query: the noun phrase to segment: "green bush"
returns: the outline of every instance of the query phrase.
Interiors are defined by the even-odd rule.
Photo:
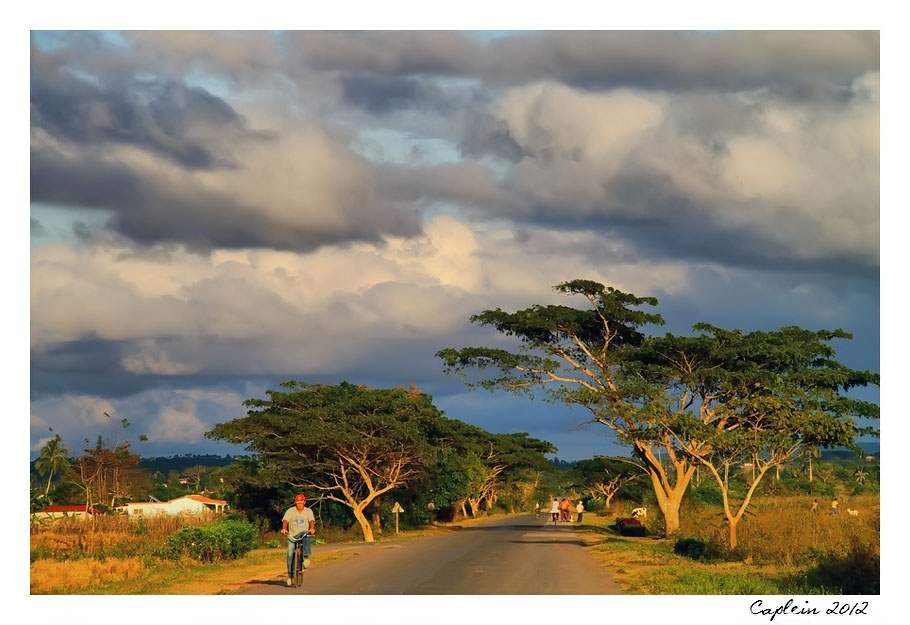
[[[642,525],[626,525],[621,527],[620,534],[624,536],[641,537],[647,536],[647,528]]]
[[[618,518],[615,523],[614,528],[623,536],[643,537],[647,535],[647,528],[636,519],[632,518]]]
[[[160,555],[168,559],[177,559],[183,555],[205,562],[214,562],[226,559],[235,559],[241,557],[251,550],[256,545],[256,528],[249,521],[233,519],[225,520],[203,526],[184,528],[170,536],[165,542]]]
[[[875,546],[862,544],[859,540],[854,540],[847,554],[830,554],[821,558],[820,562],[806,573],[804,580],[811,589],[820,589],[826,593],[831,593],[851,595],[880,594],[880,556]]]
[[[699,485],[692,488],[690,490],[691,495],[698,500],[711,505],[722,505],[723,501],[723,497],[722,494],[715,484],[704,480]]]
[[[674,546],[674,553],[695,560],[711,560],[720,557],[720,551],[715,545],[710,542],[693,537],[684,537],[677,540]]]

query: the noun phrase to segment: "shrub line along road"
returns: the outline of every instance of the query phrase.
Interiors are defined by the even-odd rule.
[[[341,547],[355,556],[313,567],[307,571],[301,588],[286,587],[284,571],[273,578],[248,581],[236,594],[363,594],[367,595],[536,594],[619,594],[619,589],[615,581],[585,549],[587,544],[569,523],[554,525],[548,515],[532,516],[500,518],[485,524],[465,527],[447,534],[400,542],[364,543]],[[332,546],[314,547],[314,556],[321,550],[339,550]]]

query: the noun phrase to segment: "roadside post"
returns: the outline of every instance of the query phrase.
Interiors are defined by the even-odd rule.
[[[396,501],[394,505],[392,510],[395,515],[395,526],[396,536],[399,532],[399,513],[404,511],[403,507]]]

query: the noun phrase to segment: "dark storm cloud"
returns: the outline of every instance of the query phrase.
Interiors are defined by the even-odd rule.
[[[485,41],[467,34],[448,32],[426,32],[296,33],[287,38],[304,51],[303,61],[321,70],[363,71],[390,76],[425,74],[471,77],[493,85],[505,86],[540,80],[551,80],[586,88],[632,87],[673,90],[740,90],[772,87],[801,98],[818,90],[829,91],[831,83],[843,85],[862,72],[879,68],[879,36],[878,32],[784,31],[716,32],[575,31],[550,33],[518,33]]]
[[[41,150],[32,152],[31,169],[31,196],[32,200],[107,209],[113,212],[107,224],[109,228],[139,243],[182,242],[191,248],[203,251],[215,247],[268,247],[280,249],[310,250],[328,243],[348,240],[348,236],[335,236],[302,228],[294,229],[270,219],[234,202],[230,197],[200,192],[191,197],[180,197],[125,167],[84,159],[74,162]]]
[[[592,213],[575,212],[576,227],[614,233],[635,245],[642,256],[654,260],[684,260],[777,271],[807,270],[836,275],[850,275],[877,280],[879,270],[877,257],[833,249],[825,249],[812,253],[776,238],[779,229],[810,233],[818,227],[816,222],[793,207],[771,207],[779,222],[772,228],[762,228],[759,220],[743,222],[725,222],[722,218],[726,213],[763,214],[768,207],[763,203],[728,201],[721,205],[696,200],[676,188],[668,176],[652,171],[637,171],[631,168],[609,183],[610,199]],[[574,214],[560,206],[533,205],[532,212],[537,223],[565,224],[565,216]]]
[[[673,90],[707,89],[734,90],[774,87],[794,94],[822,87],[825,82],[844,83],[861,73],[879,66],[879,37],[877,32],[761,31],[704,33],[628,31],[624,32],[568,32],[500,39],[491,42],[489,59],[497,59],[496,76],[527,80],[535,75],[580,86],[601,88],[621,86]]]
[[[188,168],[199,169],[230,166],[230,157],[219,155],[216,147],[195,136],[202,129],[211,136],[232,136],[237,140],[244,135],[255,136],[247,131],[243,120],[227,103],[203,90],[160,79],[133,80],[122,84],[100,85],[72,76],[65,72],[54,72],[49,75],[33,74],[31,89],[31,124],[51,135],[82,146],[101,145],[108,143],[127,144],[151,151]]]
[[[64,394],[82,394],[110,398],[126,398],[146,390],[203,387],[212,387],[228,383],[240,386],[256,378],[240,366],[232,368],[230,363],[241,363],[240,354],[251,354],[255,349],[255,341],[223,339],[209,343],[205,348],[215,354],[214,359],[221,358],[225,366],[215,370],[175,375],[128,371],[123,364],[124,358],[135,350],[141,339],[117,340],[88,336],[81,339],[55,343],[30,352],[30,391],[32,401]],[[165,347],[180,344],[185,339],[158,337],[156,341]],[[278,374],[279,382],[288,378]]]
[[[105,209],[113,213],[107,224],[109,228],[139,243],[180,242],[201,251],[216,247],[267,247],[279,249],[310,250],[326,244],[360,238],[375,238],[375,233],[367,229],[334,233],[303,227],[294,228],[257,212],[254,207],[239,204],[229,196],[198,190],[189,195],[181,195],[125,166],[89,159],[67,159],[48,150],[32,151],[30,178],[32,200]]]
[[[471,109],[466,115],[466,120],[463,126],[462,135],[459,140],[459,148],[464,155],[471,157],[479,157],[490,155],[516,163],[526,156],[531,156],[512,136],[507,123],[487,113]]]
[[[475,43],[462,34],[446,31],[386,31],[344,32],[312,31],[285,33],[281,37],[302,52],[302,61],[315,68],[322,70],[345,70],[390,75],[432,74],[439,75],[452,75],[466,71],[465,62],[482,52]]]
[[[112,214],[106,226],[139,243],[182,243],[202,252],[213,247],[264,247],[302,251],[337,243],[380,240],[383,234],[413,236],[421,231],[407,190],[396,190],[372,164],[350,151],[345,134],[315,125],[287,125],[290,120],[276,120],[272,129],[251,129],[245,118],[223,99],[199,87],[187,85],[147,50],[112,46],[97,36],[59,36],[60,47],[48,53],[33,46],[31,105],[32,144],[31,163],[31,199],[61,206],[101,209]],[[368,95],[371,85],[352,86],[352,97],[364,98],[371,107],[401,89],[386,90],[379,100]],[[274,176],[276,162],[286,174],[274,184],[263,184],[262,174]],[[214,58],[229,58],[226,46]],[[168,55],[163,55],[172,66],[180,65]],[[116,150],[127,150],[122,159]]]
[[[410,107],[416,103],[420,95],[420,83],[414,78],[393,78],[377,77],[370,75],[356,74],[343,77],[341,81],[345,101],[349,103],[366,109],[374,113],[384,113],[394,109]]]

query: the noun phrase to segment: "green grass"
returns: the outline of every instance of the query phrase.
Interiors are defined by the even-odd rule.
[[[668,594],[691,595],[730,594],[778,594],[793,593],[799,590],[793,576],[797,573],[796,569],[780,567],[756,566],[738,562],[709,563],[695,562],[672,552],[672,541],[658,541],[653,539],[635,540],[619,537],[609,537],[602,543],[589,548],[593,556],[607,569],[611,572],[625,594]]]

